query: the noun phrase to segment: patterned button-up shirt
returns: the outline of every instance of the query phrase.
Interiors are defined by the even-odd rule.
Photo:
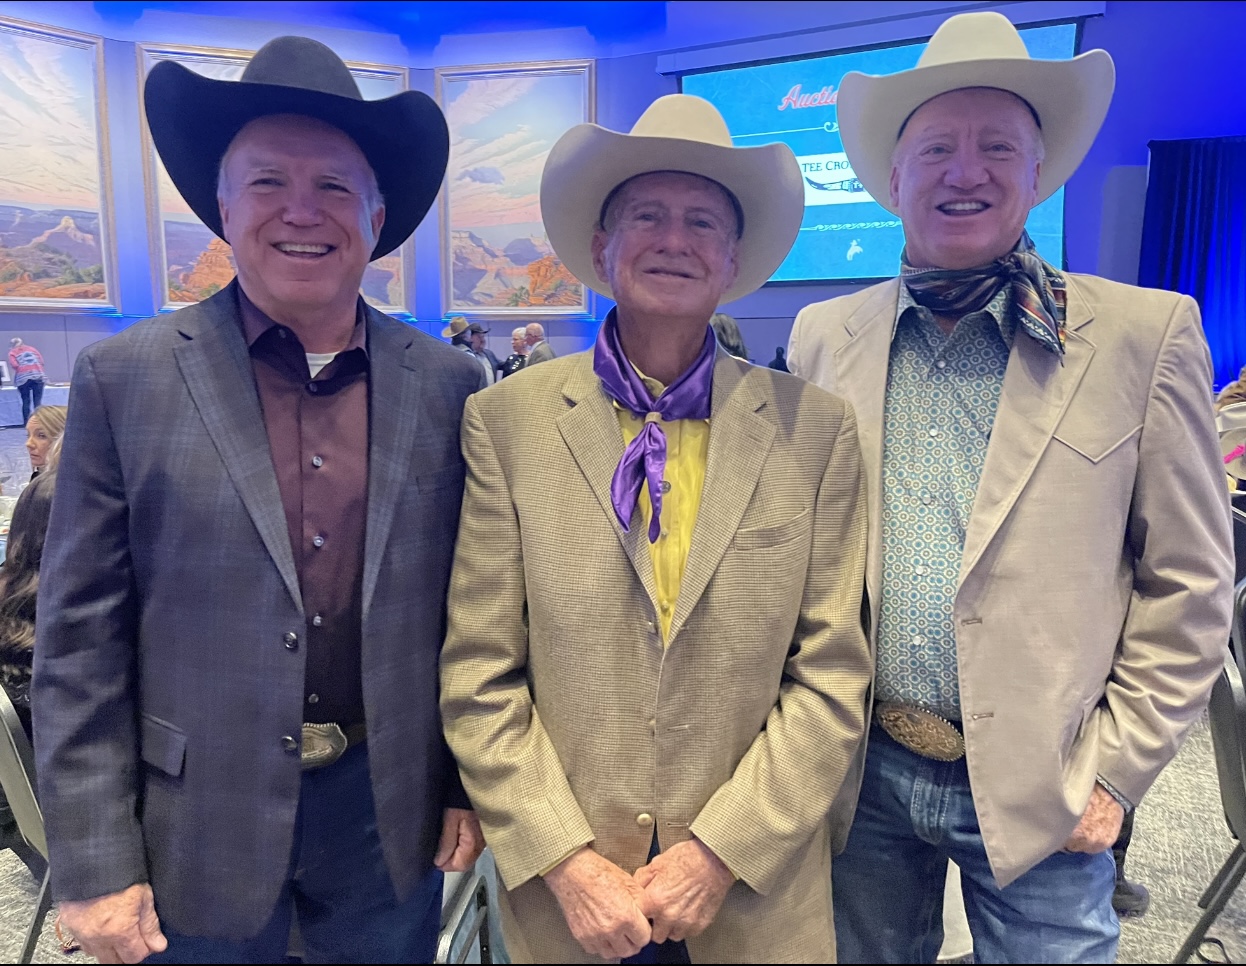
[[[1015,330],[1009,307],[1010,289],[1007,285],[984,309],[963,317],[949,337],[943,334],[929,310],[916,304],[906,286],[901,285],[890,355],[884,419],[882,525],[883,575],[878,635],[877,696],[880,701],[902,701],[919,705],[953,720],[961,719],[957,660],[952,611],[969,518],[982,471]]]

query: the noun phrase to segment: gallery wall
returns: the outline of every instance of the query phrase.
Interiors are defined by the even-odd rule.
[[[522,51],[524,61],[587,57],[596,60],[596,113],[599,124],[626,131],[653,98],[678,89],[672,66],[725,64],[912,38],[930,33],[947,14],[980,4],[951,3],[717,3],[711,19],[700,3],[635,4],[636,22],[613,34],[598,27],[447,32],[434,45],[404,32],[387,33],[339,16],[321,16],[315,4],[229,4],[185,4],[149,10],[143,4],[29,3],[0,2],[0,15],[104,36],[120,312],[0,313],[0,340],[18,333],[43,349],[53,381],[66,380],[80,348],[156,311],[144,207],[135,43],[156,43],[253,49],[282,33],[304,33],[326,42],[346,59],[410,67],[410,87],[434,94],[434,68],[510,62]],[[1246,34],[1246,4],[1183,2],[1024,2],[993,5],[1017,21],[1030,23],[1101,11],[1086,22],[1081,49],[1104,47],[1114,56],[1119,74],[1116,95],[1102,133],[1084,164],[1069,184],[1066,217],[1068,268],[1135,281],[1148,140],[1246,133],[1246,101],[1239,97],[1243,74],[1236,61]],[[726,308],[737,317],[755,358],[765,363],[786,340],[792,317],[803,305],[852,290],[842,285],[771,286]],[[443,325],[438,211],[434,211],[416,233],[414,295],[409,308],[414,323],[433,333]],[[589,318],[549,322],[551,341],[560,353],[587,347],[609,302],[593,298]],[[494,322],[490,345],[499,356],[507,354],[512,321]],[[128,16],[107,15],[112,6],[132,8]]]

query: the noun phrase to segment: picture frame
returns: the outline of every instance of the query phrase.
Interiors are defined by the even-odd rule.
[[[0,175],[0,312],[117,311],[117,279],[102,37],[8,18],[0,18],[0,82],[5,86],[5,109],[0,114],[0,153],[6,160]]]
[[[159,158],[143,113],[142,132],[145,191],[156,305],[164,312],[203,300],[228,283],[235,273],[229,244],[216,236],[191,212],[169,178]],[[409,316],[414,302],[414,247],[410,238],[394,252],[368,264],[361,290],[368,304],[385,313]],[[142,43],[136,45],[140,97],[147,74],[156,63],[170,59],[212,79],[238,80],[255,51]],[[409,89],[409,71],[405,67],[346,62],[366,101],[391,96]]]
[[[563,317],[590,318],[589,289],[571,275],[550,247],[540,216],[539,185],[545,161],[555,141],[572,126],[595,119],[595,66],[593,60],[569,60],[437,69],[436,97],[447,117],[451,142],[450,159],[441,199],[441,247],[443,315],[497,320]]]

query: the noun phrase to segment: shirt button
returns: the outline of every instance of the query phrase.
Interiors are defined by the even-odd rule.
[[[317,548],[321,548],[324,544],[325,540],[322,535],[317,534],[312,541],[313,546]]]
[[[671,485],[669,481],[663,480],[660,488],[662,493],[669,493],[671,489]]]
[[[317,383],[313,381],[308,383],[307,388],[310,393],[315,394],[319,392],[319,387]]]
[[[646,623],[647,628],[650,633],[657,633],[657,624],[651,620]]]
[[[925,641],[923,637],[919,635],[914,635],[911,640],[911,646],[916,647],[920,647],[924,645]]]
[[[930,506],[933,501],[931,496],[927,495],[923,495],[921,498],[922,505]]]
[[[318,455],[314,455],[311,461],[313,467],[318,468],[322,466],[324,461],[322,457]]]
[[[935,362],[936,368],[943,370],[946,366],[946,360],[940,359]]]
[[[660,537],[665,538],[669,536],[669,530],[663,528],[660,532]]]
[[[307,703],[313,705],[319,702],[320,698],[318,694],[312,693],[307,698]]]
[[[296,633],[292,632],[287,632],[283,637],[285,647],[289,650],[294,651],[298,649],[298,637]]]
[[[670,603],[666,601],[662,601],[660,604],[660,608],[663,613],[666,613],[670,611],[671,607]]]
[[[637,825],[641,827],[652,827],[654,823],[654,819],[652,815],[646,812],[639,814],[636,818]]]
[[[286,329],[282,327],[278,327],[278,330],[277,330],[279,338],[283,339],[287,338],[288,334]]]
[[[299,747],[299,742],[293,736],[287,735],[280,739],[283,750],[290,754],[294,754],[298,753]]]
[[[312,624],[314,627],[318,627],[322,626],[323,622],[323,617],[319,614],[315,614],[312,619]]]
[[[932,427],[929,431],[929,436],[936,439],[939,435],[939,431]]]

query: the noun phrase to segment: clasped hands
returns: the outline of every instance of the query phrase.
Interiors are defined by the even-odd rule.
[[[676,844],[631,875],[589,847],[582,848],[545,875],[545,881],[558,900],[572,934],[588,953],[607,959],[633,956],[650,941],[682,940],[699,934],[712,922],[735,878],[722,861],[703,843],[695,838]]]

